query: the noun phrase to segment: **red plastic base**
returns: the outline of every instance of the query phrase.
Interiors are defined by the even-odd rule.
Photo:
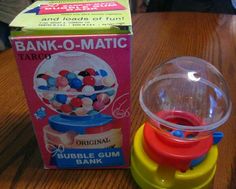
[[[171,134],[163,134],[167,131],[161,131],[153,127],[151,124],[146,122],[144,127],[143,136],[143,143],[144,149],[150,158],[159,164],[173,167],[181,171],[185,171],[190,167],[191,161],[200,157],[208,152],[211,147],[213,143],[213,137],[210,135],[204,138],[193,140],[186,140],[172,136]]]

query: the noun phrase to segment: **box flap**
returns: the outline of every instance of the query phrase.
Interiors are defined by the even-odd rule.
[[[33,34],[37,35],[48,34],[67,34],[87,34],[94,33],[92,34],[103,33],[131,33],[131,16],[130,11],[129,4],[128,0],[94,0],[80,1],[76,0],[72,1],[38,1],[34,3],[30,6],[24,10],[14,19],[10,25],[13,28],[15,28],[15,33]]]

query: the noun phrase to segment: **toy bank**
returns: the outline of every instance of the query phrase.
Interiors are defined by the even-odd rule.
[[[140,91],[139,102],[148,119],[140,126],[135,135],[131,158],[131,171],[134,178],[141,188],[150,189],[210,189],[212,185],[217,166],[218,150],[217,145],[224,136],[222,132],[215,130],[229,119],[232,107],[231,101],[228,93],[228,89],[223,77],[219,71],[211,63],[199,58],[186,56],[172,59],[161,64],[149,74]]]

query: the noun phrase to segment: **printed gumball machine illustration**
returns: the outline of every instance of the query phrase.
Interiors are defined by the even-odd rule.
[[[121,128],[114,128],[113,119],[111,115],[100,113],[103,111],[109,106],[115,97],[117,91],[118,85],[114,72],[106,62],[94,55],[82,52],[69,52],[54,53],[50,59],[43,61],[38,67],[35,73],[34,80],[34,88],[39,98],[51,109],[58,114],[49,117],[48,121],[48,125],[44,127],[44,138],[47,150],[51,152],[55,151],[55,147],[64,151],[66,149],[91,149],[114,148],[122,147],[122,139]],[[56,155],[53,160],[57,162]],[[54,163],[60,167],[59,163]]]
[[[216,131],[216,129],[227,121],[231,112],[231,103],[225,81],[219,71],[212,65],[204,60],[193,57],[178,57],[162,64],[149,75],[141,89],[139,98],[141,106],[149,119],[138,130],[135,136],[131,159],[131,169],[133,177],[141,188],[148,189],[162,189],[166,188],[175,189],[201,189],[210,188],[215,174],[218,154],[217,144],[223,136],[222,132]]]

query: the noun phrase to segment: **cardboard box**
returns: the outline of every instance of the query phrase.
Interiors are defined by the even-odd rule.
[[[90,1],[37,1],[19,14],[10,25],[12,29],[11,34],[11,41],[22,81],[37,139],[45,166],[45,168],[120,168],[129,166],[130,142],[130,96],[131,40],[132,34],[130,8],[127,0],[117,0],[113,1],[107,0],[92,0]]]

